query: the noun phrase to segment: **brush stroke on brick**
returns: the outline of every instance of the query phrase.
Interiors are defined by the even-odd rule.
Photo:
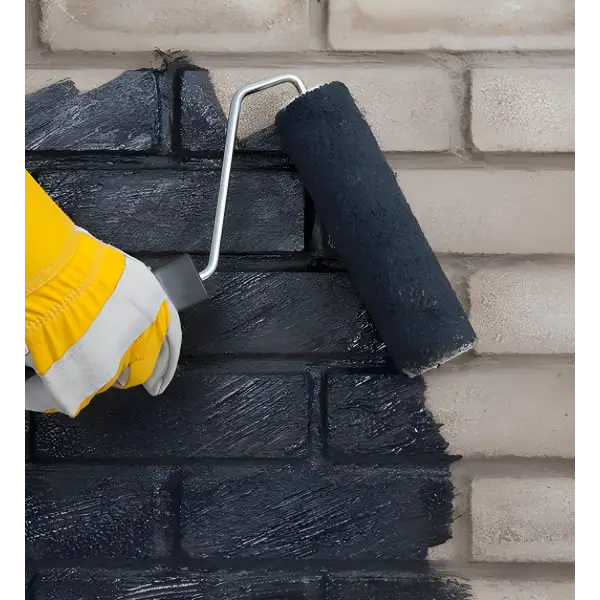
[[[140,390],[112,391],[98,398],[75,421],[58,415],[26,415],[26,494],[27,588],[32,600],[137,598],[286,599],[340,600],[390,598],[460,600],[468,597],[467,585],[433,572],[425,562],[428,549],[449,539],[453,493],[445,442],[424,403],[424,383],[394,374],[379,338],[340,265],[330,258],[325,265],[309,199],[269,128],[239,142],[245,153],[235,162],[225,224],[223,263],[209,286],[212,299],[183,316],[184,340],[182,365],[166,395],[153,399]],[[153,264],[169,255],[192,251],[200,265],[206,260],[219,181],[219,154],[224,142],[226,119],[206,71],[180,62],[160,71],[133,71],[83,95],[67,80],[26,97],[26,163],[31,172],[80,226]]]

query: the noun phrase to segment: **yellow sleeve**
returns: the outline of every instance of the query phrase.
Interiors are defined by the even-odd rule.
[[[25,262],[26,296],[41,287],[61,271],[72,258],[76,248],[77,237],[75,226],[69,218],[49,197],[26,170],[25,203]]]

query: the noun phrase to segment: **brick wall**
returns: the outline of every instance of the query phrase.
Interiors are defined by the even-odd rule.
[[[229,99],[236,86],[288,70],[313,85],[336,78],[348,84],[368,119],[410,203],[478,332],[479,342],[473,354],[411,382],[392,373],[382,345],[337,260],[324,247],[310,202],[273,133],[273,115],[294,92],[283,87],[253,98],[244,107],[224,235],[224,260],[210,284],[213,299],[184,318],[184,356],[179,374],[164,398],[152,400],[139,391],[106,394],[73,421],[54,416],[26,415],[28,590],[34,600],[73,598],[299,598],[321,600],[364,598],[567,600],[573,598],[574,426],[573,322],[574,238],[574,85],[573,56],[574,4],[571,0],[476,1],[300,0],[177,0],[169,3],[105,0],[28,0],[26,138],[28,168],[80,225],[152,264],[178,252],[192,252],[202,265],[209,247]],[[189,60],[164,66],[156,48],[184,51]]]

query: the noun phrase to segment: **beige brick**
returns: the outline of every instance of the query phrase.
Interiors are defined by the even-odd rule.
[[[449,149],[452,136],[458,122],[458,115],[452,99],[451,86],[447,73],[443,69],[419,67],[379,67],[369,66],[360,68],[296,68],[292,69],[311,87],[337,80],[344,82],[349,88],[373,129],[379,143],[384,151],[444,151]],[[244,137],[273,124],[275,115],[285,103],[293,99],[296,93],[292,86],[281,86],[250,97],[243,104],[240,125],[240,137]],[[210,72],[216,94],[227,113],[233,92],[239,87],[253,81],[279,74],[286,69],[215,69]]]
[[[498,152],[574,152],[574,116],[575,106],[573,69],[547,69],[485,69],[475,70],[472,75],[472,137],[475,147],[481,151]]]
[[[25,44],[26,52],[36,49],[38,45],[38,19],[37,8],[35,0],[25,0]]]
[[[398,181],[435,252],[478,254],[511,254],[574,253],[574,171],[541,171],[456,169],[452,170],[409,170],[397,172]]]
[[[81,50],[86,51],[153,51],[156,47],[163,50],[220,51],[301,50],[308,46],[308,0],[172,0],[168,2],[155,0],[41,0],[43,18],[42,37],[53,51]]]
[[[473,600],[575,600],[575,587],[574,582],[524,581],[471,580],[469,583]]]
[[[478,561],[517,562],[574,562],[574,480],[566,477],[548,478],[490,478],[476,479],[472,484],[472,526],[473,532],[472,549],[473,559]]]
[[[27,69],[25,72],[26,93],[32,93],[40,89],[66,79],[71,79],[80,92],[85,92],[100,86],[119,76],[124,71],[117,69]]]
[[[518,456],[523,457],[574,457],[574,365],[570,362],[535,365],[504,364],[506,361],[477,361],[461,368],[442,368],[426,375],[427,391],[427,407],[442,426],[441,432],[449,445],[448,452],[466,457]]]
[[[477,353],[530,353],[535,354],[574,353],[574,265],[572,260],[563,260],[556,262],[521,261],[513,262],[503,261],[478,270],[470,279],[470,296],[471,304],[470,319],[478,335]]]
[[[522,0],[518,2],[508,2],[503,0],[400,0],[329,0],[329,39],[333,48],[343,50],[415,50],[444,49],[461,51],[478,50],[545,50],[572,49],[574,45],[574,0]]]

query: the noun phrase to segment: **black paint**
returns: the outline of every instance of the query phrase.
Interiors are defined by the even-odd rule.
[[[326,380],[327,400],[327,420],[326,447],[334,455],[388,456],[425,455],[438,462],[446,459],[445,451],[448,446],[430,412],[425,408],[423,400],[425,387],[422,378],[409,378],[401,375],[391,376],[364,374],[329,374]]]
[[[98,397],[74,421],[62,415],[26,415],[26,586],[33,600],[188,600],[192,598],[215,600],[467,600],[468,587],[430,572],[425,559],[428,549],[449,539],[452,516],[452,488],[445,442],[425,405],[423,380],[394,375],[385,348],[329,241],[271,126],[238,142],[223,239],[224,252],[217,274],[206,282],[211,299],[182,317],[184,335],[182,365],[167,394],[153,399],[141,389],[109,392]],[[71,81],[51,86],[27,98],[27,165],[78,224],[154,266],[180,253],[192,252],[198,267],[206,265],[227,123],[207,72],[177,60],[161,70],[128,72],[100,89],[80,95]]]
[[[299,97],[277,115],[276,124],[283,143],[315,205],[316,212],[327,228],[358,292],[368,309],[399,371],[413,376],[446,360],[474,345],[475,334],[459,301],[422,232],[373,134],[346,87],[339,82],[320,87]]]
[[[48,193],[77,223],[101,239],[129,252],[206,252],[210,250],[221,171],[210,167],[193,172],[160,170],[156,171],[106,171],[40,172],[39,182]],[[222,252],[244,253],[296,251],[304,249],[303,217],[304,196],[302,187],[293,173],[279,171],[233,172],[230,184],[222,244]]]
[[[449,577],[441,577],[433,575],[419,575],[399,577],[389,574],[349,574],[345,576],[331,578],[326,585],[326,600],[435,600],[439,599],[448,600],[472,600],[467,586],[463,583]]]
[[[156,74],[151,71],[128,71],[105,85],[82,94],[75,95],[73,82],[60,83],[30,95],[26,101],[26,150],[31,151],[109,151],[151,151],[157,146],[159,139],[159,106]]]
[[[191,572],[187,571],[175,573],[163,572],[159,570],[142,572],[125,570],[109,571],[95,570],[55,569],[42,572],[34,587],[33,600],[230,600],[318,600],[318,577],[314,576],[283,572]]]
[[[191,556],[199,558],[327,559],[334,560],[345,559],[424,560],[428,547],[448,538],[451,515],[452,488],[446,472],[414,469],[400,475],[394,469],[337,467],[302,469],[290,466],[281,468],[243,469],[212,468],[184,481],[181,520],[183,549]]]
[[[29,557],[37,561],[63,559],[146,559],[161,556],[167,548],[166,535],[170,521],[163,483],[164,477],[156,470],[140,468],[50,467],[28,467],[26,479],[26,549]],[[127,435],[127,431],[121,431],[119,435]]]
[[[339,353],[350,356],[374,357],[383,355],[382,346],[366,313],[346,276],[341,273],[302,273],[246,272],[236,273],[220,272],[206,282],[210,297],[207,301],[181,315],[185,334],[182,352],[186,356],[213,354],[281,354],[325,356]]]
[[[306,377],[302,375],[271,376],[267,375],[210,375],[202,372],[181,370],[163,396],[150,398],[142,388],[127,392],[112,390],[96,400],[76,420],[60,415],[40,415],[37,427],[35,454],[38,459],[119,458],[154,458],[169,457],[190,458],[213,457],[296,457],[306,454],[309,402]],[[119,429],[128,435],[114,435]]]

